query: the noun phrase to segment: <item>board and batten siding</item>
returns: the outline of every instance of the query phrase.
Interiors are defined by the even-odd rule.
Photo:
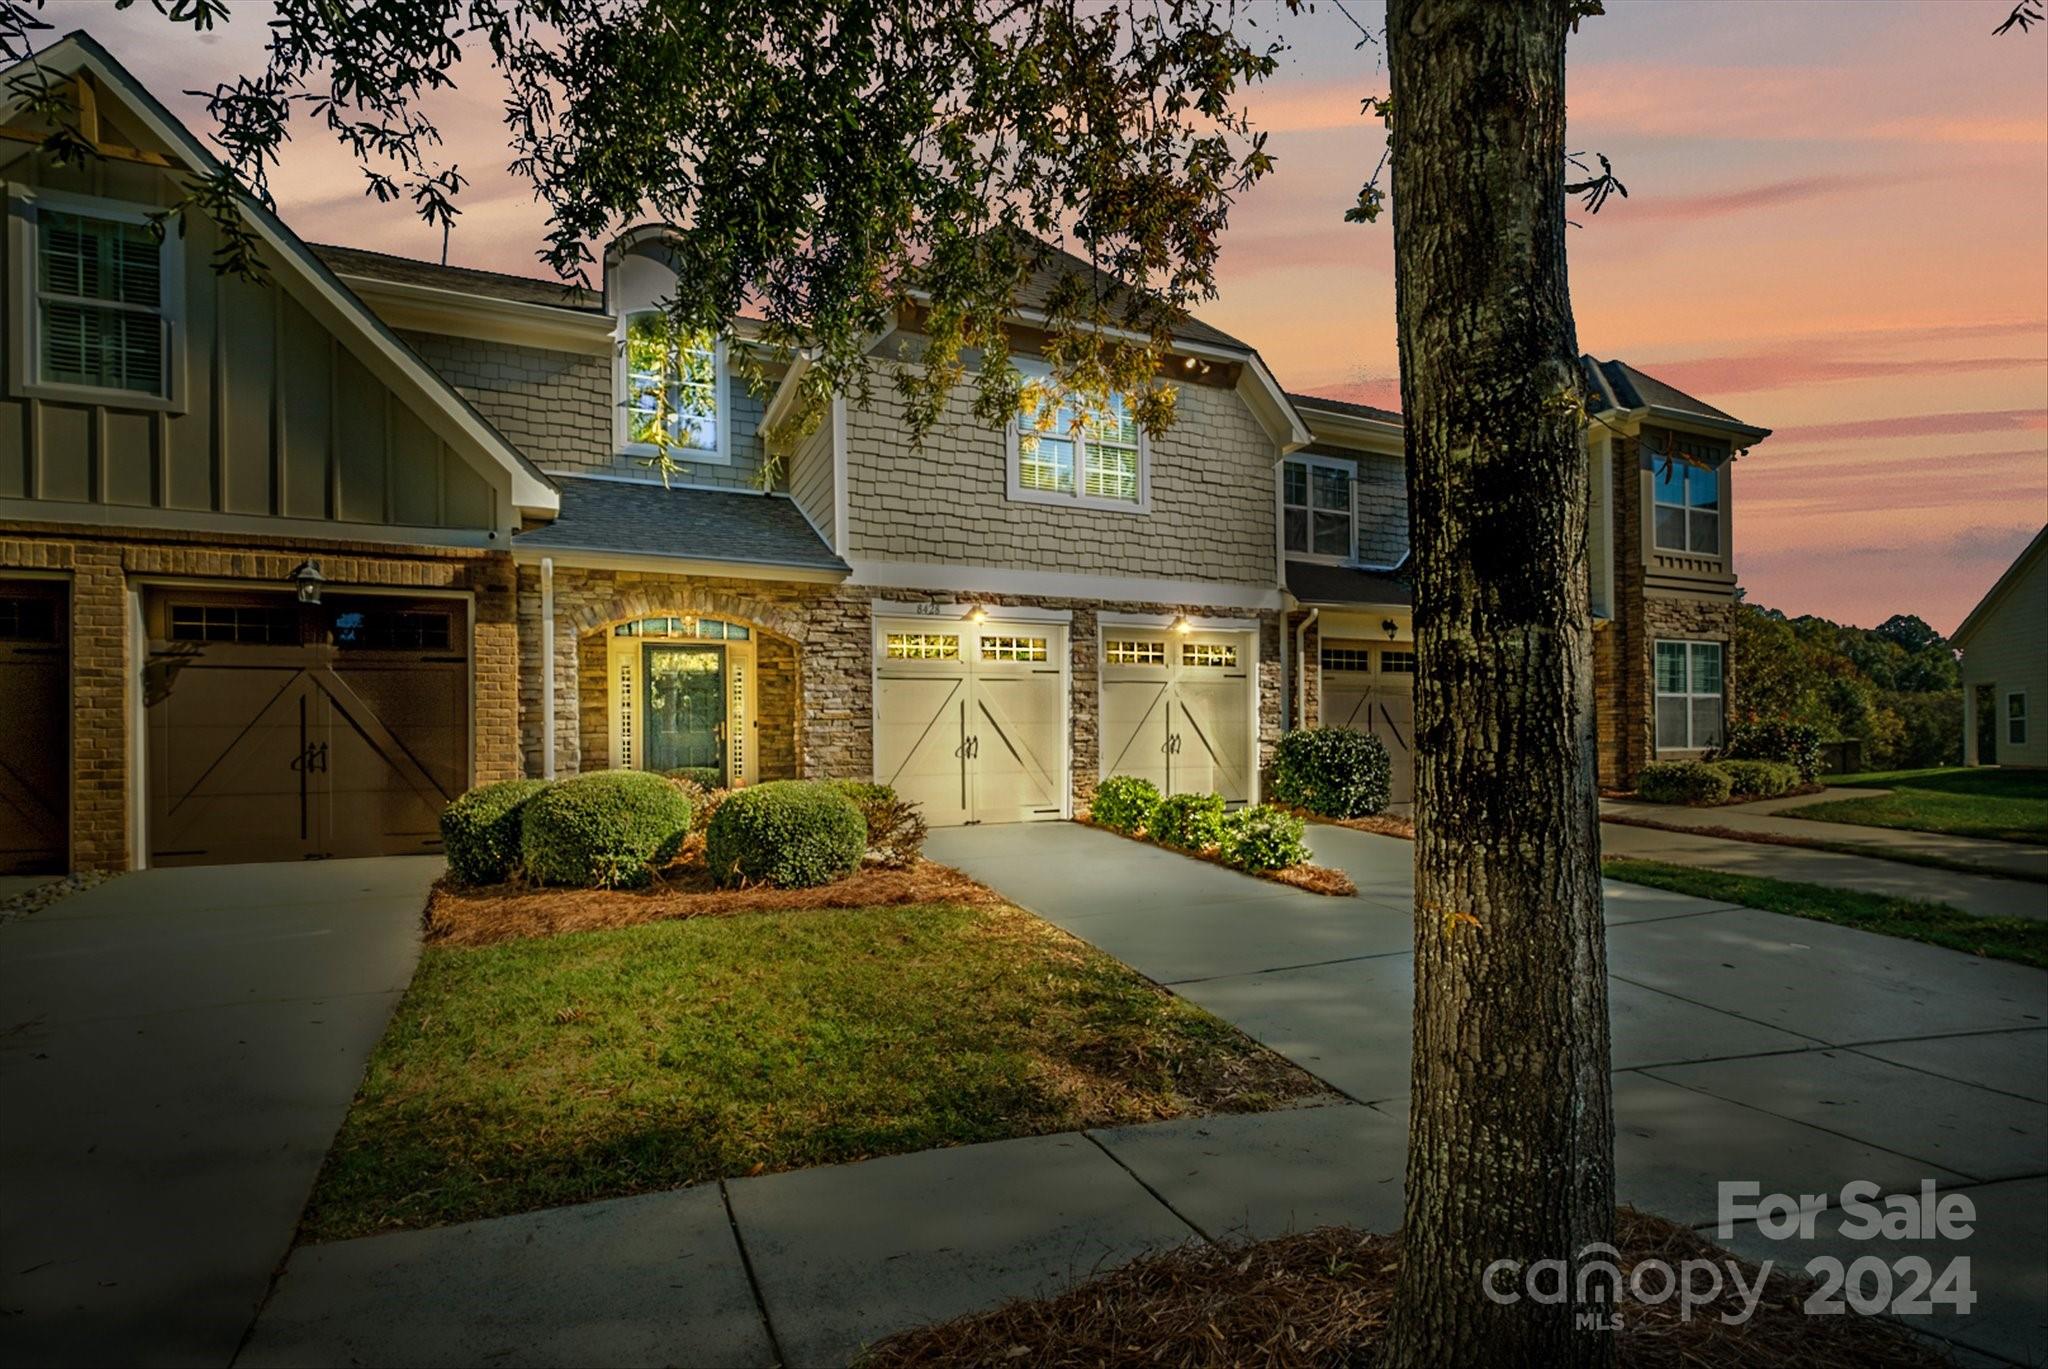
[[[198,512],[435,529],[496,530],[510,518],[503,496],[292,296],[289,269],[271,261],[264,283],[218,274],[210,263],[217,235],[197,212],[168,240],[182,259],[183,303],[175,362],[183,369],[177,409],[125,404],[120,396],[80,401],[25,397],[11,386],[0,398],[0,499],[69,505]],[[176,190],[159,170],[111,161],[74,169],[46,169],[27,151],[4,169],[10,184],[151,206],[171,204]],[[30,306],[18,293],[20,234],[8,233],[0,306],[9,311]],[[15,345],[9,329],[0,350]],[[0,355],[10,378],[13,358]],[[10,193],[9,214],[22,203]]]
[[[835,486],[831,423],[828,417],[819,427],[799,444],[791,456],[789,464],[789,491],[795,503],[828,544],[833,541]]]
[[[939,423],[920,448],[911,441],[901,399],[880,379],[867,406],[847,401],[847,480],[849,488],[849,547],[838,550],[850,559],[1045,570],[1270,586],[1276,579],[1275,514],[1276,444],[1235,391],[1191,384],[1181,385],[1174,424],[1164,437],[1149,444],[1151,508],[1147,514],[1008,499],[1007,493],[1007,433],[984,424],[973,412],[974,390],[966,384],[954,389]]]

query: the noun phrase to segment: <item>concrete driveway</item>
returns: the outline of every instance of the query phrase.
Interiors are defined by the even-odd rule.
[[[1719,1181],[1756,1180],[1764,1192],[1835,1194],[1854,1178],[1911,1194],[1924,1179],[1974,1195],[1981,1222],[1966,1248],[1916,1253],[1972,1256],[1981,1303],[1971,1317],[1936,1317],[1936,1329],[1964,1345],[2031,1363],[2048,1359],[2048,974],[1836,926],[1609,882],[1607,897],[1619,1198],[1692,1225],[1716,1219]],[[1317,859],[1350,872],[1361,891],[1357,900],[1313,896],[1070,823],[953,829],[934,833],[926,850],[1234,1023],[1396,1124],[1377,1134],[1381,1168],[1395,1186],[1408,1096],[1412,989],[1412,847],[1406,842],[1321,825],[1309,829]],[[1745,1226],[1730,1241],[1750,1255],[1800,1263],[1818,1253],[1850,1258],[1873,1251],[1853,1241],[1774,1251]],[[1150,1179],[1173,1187],[1198,1164],[1176,1152]],[[1235,1196],[1243,1175],[1212,1167],[1202,1188]],[[1197,1129],[1212,1138],[1259,1119],[1204,1119]],[[1324,1144],[1291,1140],[1289,1167],[1300,1169]],[[1337,1111],[1300,1125],[1356,1129]],[[1359,1152],[1354,1138],[1337,1149],[1349,1174]],[[1170,1123],[1147,1144],[1171,1142]]]
[[[130,874],[0,928],[0,1274],[0,1361],[9,1364],[229,1364],[288,1248],[315,1175],[418,956],[420,911],[440,858],[413,858],[157,870]]]

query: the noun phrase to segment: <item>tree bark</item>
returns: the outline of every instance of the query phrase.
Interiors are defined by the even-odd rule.
[[[1581,1252],[1613,1238],[1613,1149],[1604,940],[1599,875],[1587,561],[1588,470],[1582,436],[1584,406],[1566,272],[1564,55],[1572,0],[1389,0],[1387,29],[1392,93],[1392,186],[1401,374],[1413,532],[1417,689],[1416,990],[1404,1246],[1387,1352],[1392,1365],[1611,1364],[1610,1303],[1534,1302],[1524,1279],[1537,1261],[1563,1261],[1563,1286],[1576,1295]],[[1520,1262],[1494,1286],[1521,1294],[1511,1306],[1488,1297],[1482,1277],[1501,1259]],[[1596,1312],[1603,1329],[1575,1329],[1579,1311]]]

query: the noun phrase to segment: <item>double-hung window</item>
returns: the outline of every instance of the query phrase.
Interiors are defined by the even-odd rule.
[[[1009,497],[1036,502],[1072,502],[1086,506],[1143,511],[1148,502],[1145,441],[1125,396],[1113,396],[1105,407],[1094,407],[1051,392],[1040,378],[1033,378],[1010,433]]]
[[[1654,544],[1657,549],[1718,557],[1721,547],[1722,475],[1719,467],[1690,464],[1676,454],[1666,453],[1653,457],[1653,492]]]
[[[122,392],[161,399],[169,397],[169,348],[163,247],[146,223],[39,205],[34,216],[34,380],[42,384]]]
[[[2028,742],[2027,695],[2022,691],[2013,691],[2006,694],[2006,739],[2009,745],[2024,746]]]
[[[672,460],[695,462],[726,461],[722,407],[721,361],[717,339],[705,333],[692,337],[680,334],[666,310],[652,309],[632,312],[625,319],[622,367],[626,449],[643,455],[666,451]]]
[[[1354,553],[1353,467],[1347,462],[1314,458],[1290,458],[1284,464],[1282,500],[1285,551],[1291,555],[1350,560]]]
[[[1659,640],[1655,642],[1655,708],[1656,746],[1661,750],[1691,750],[1716,746],[1721,742],[1723,723],[1723,643]]]

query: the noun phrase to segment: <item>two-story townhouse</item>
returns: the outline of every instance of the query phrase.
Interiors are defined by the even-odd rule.
[[[1250,802],[1280,727],[1281,607],[1272,500],[1278,460],[1309,435],[1253,348],[1191,320],[1178,332],[1169,372],[1181,391],[1178,422],[1156,442],[1130,422],[991,428],[975,419],[964,387],[937,431],[913,445],[886,382],[863,404],[844,399],[794,451],[767,451],[800,377],[786,369],[759,398],[731,374],[749,330],[699,346],[666,346],[658,307],[672,280],[658,232],[627,233],[607,252],[601,292],[304,243],[271,213],[248,208],[264,281],[214,272],[215,231],[197,215],[159,240],[149,223],[214,162],[192,134],[91,39],[74,34],[36,59],[71,89],[92,158],[61,166],[18,100],[0,118],[8,180],[6,387],[0,410],[0,669],[20,706],[0,734],[0,848],[8,865],[103,866],[432,850],[439,807],[474,781],[615,767],[707,767],[735,785],[792,775],[872,776],[893,783],[941,823],[1067,817],[1104,773],[1129,772]],[[1017,349],[1027,357],[1051,273],[1088,268],[1062,257],[1018,298]],[[682,462],[666,483],[645,465],[658,444]],[[910,314],[876,356],[917,341]]]
[[[472,782],[619,767],[710,770],[732,785],[793,776],[868,776],[893,784],[939,824],[1067,817],[1113,772],[1250,802],[1283,727],[1320,718],[1377,731],[1406,763],[1412,713],[1405,481],[1397,414],[1283,393],[1253,347],[1191,319],[1178,328],[1164,374],[1179,390],[1176,424],[1156,441],[1128,421],[988,427],[963,386],[935,431],[913,444],[887,378],[784,445],[804,361],[772,370],[765,395],[737,381],[732,362],[752,333],[675,346],[659,306],[674,284],[658,229],[626,233],[605,252],[601,290],[305,243],[271,213],[249,206],[263,281],[215,272],[216,232],[199,214],[160,239],[150,225],[213,160],[193,136],[90,39],[75,34],[37,59],[69,83],[92,158],[60,165],[19,101],[0,114],[9,199],[0,400],[0,867],[93,867],[434,850],[439,808]],[[1603,776],[1710,743],[1727,689],[1728,459],[1764,434],[1615,363],[1588,367],[1597,498],[1594,545]],[[1013,347],[1030,370],[1054,276],[1088,266],[1057,255],[1017,298]],[[879,367],[919,345],[914,312],[873,346]],[[664,481],[647,464],[663,448],[680,464]]]
[[[1581,363],[1590,401],[1586,441],[1591,489],[1588,516],[1589,597],[1593,620],[1599,781],[1623,789],[1650,760],[1696,757],[1719,742],[1736,681],[1731,645],[1736,586],[1733,564],[1733,475],[1735,460],[1770,434],[1625,364],[1586,356]],[[1371,732],[1383,740],[1394,763],[1394,801],[1412,798],[1414,646],[1407,579],[1408,513],[1401,415],[1341,400],[1291,395],[1314,440],[1285,458],[1281,491],[1281,553],[1290,601],[1287,627],[1296,668],[1286,714],[1289,725],[1320,722]]]

